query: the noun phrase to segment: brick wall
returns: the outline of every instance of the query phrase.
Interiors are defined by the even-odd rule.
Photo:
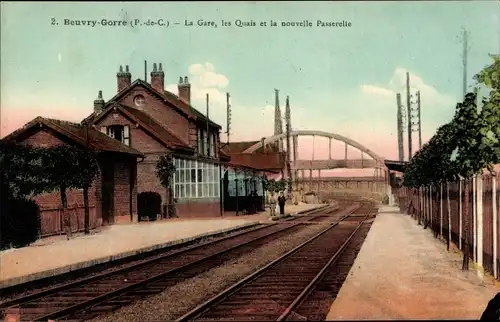
[[[54,234],[62,232],[61,212],[60,211],[61,203],[60,190],[37,195],[32,198],[40,207],[41,215],[41,232],[42,236]],[[83,189],[69,189],[66,191],[68,210],[73,231],[79,231],[83,229],[84,212]],[[93,228],[102,225],[100,188],[101,178],[99,174],[89,190],[90,227]],[[39,147],[48,147],[67,143],[53,135],[48,129],[42,128],[21,143]]]
[[[48,129],[44,128],[41,128],[40,130],[24,140],[22,143],[25,144],[34,146],[39,147],[48,147],[56,145],[65,144],[65,142],[51,134]]]
[[[131,147],[136,149],[144,153],[156,152],[163,153],[168,150],[157,140],[152,137],[147,133],[140,127],[136,127],[130,120],[117,111],[118,112],[112,112],[109,114],[99,122],[95,124],[97,130],[104,126],[117,125],[128,125],[130,128],[130,137]]]
[[[212,198],[214,199],[183,200],[179,200],[176,206],[177,216],[181,218],[192,217],[192,218],[209,217],[215,217],[220,216],[220,203],[219,198]]]
[[[198,151],[198,128],[194,122],[190,122],[189,125],[189,145],[194,148],[198,154],[201,151]]]
[[[121,161],[116,160],[114,167],[114,216],[119,217],[121,216],[130,218],[130,179],[131,181],[130,174],[131,176],[130,168],[131,164],[130,160],[124,159]],[[132,213],[137,213],[136,211],[132,210]]]
[[[140,109],[152,117],[159,123],[168,128],[172,132],[174,133],[187,144],[189,141],[189,122],[186,117],[177,112],[174,107],[168,107],[166,102],[148,93],[144,88],[138,86],[131,89],[129,93],[122,98],[119,103],[135,108],[134,97],[139,94],[144,96],[146,100],[146,104]]]
[[[137,192],[139,193],[149,191],[158,192],[162,198],[162,204],[166,203],[166,190],[161,184],[156,174],[156,163],[158,159],[158,155],[147,155],[145,160],[137,165]]]

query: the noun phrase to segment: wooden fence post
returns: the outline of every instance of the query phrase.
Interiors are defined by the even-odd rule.
[[[476,200],[477,194],[477,184],[476,175],[474,175],[472,179],[472,192],[473,196],[472,197],[473,205],[472,209],[473,227],[473,261],[477,263],[477,208],[476,210],[477,204]]]
[[[492,196],[493,222],[493,270],[494,276],[497,280],[498,278],[497,256],[498,240],[498,226],[497,228],[498,220],[498,215],[497,202],[496,198],[497,194],[496,175],[492,177]]]
[[[483,175],[478,175],[476,183],[477,185],[477,190],[476,194],[477,200],[477,208],[476,212],[477,220],[477,250],[478,276],[483,277],[483,250],[484,246],[483,229],[483,186]]]
[[[424,212],[424,192],[423,187],[419,187],[419,200],[420,206],[418,214],[420,217]]]
[[[452,236],[451,211],[450,192],[449,182],[446,182],[447,194],[447,200],[448,218],[448,241],[447,246],[449,251]]]
[[[462,179],[459,179],[459,249],[462,250],[462,239],[463,227],[462,208]]]
[[[433,231],[435,229],[434,224],[433,212],[432,203],[433,199],[432,197],[433,187],[431,183],[429,190],[429,212],[430,216],[431,230]]]
[[[440,235],[442,238],[443,234],[443,186],[441,182],[440,185],[440,192],[439,196],[440,212]]]

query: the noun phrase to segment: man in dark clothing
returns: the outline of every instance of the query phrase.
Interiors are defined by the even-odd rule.
[[[257,212],[257,194],[255,190],[253,190],[251,194],[252,200],[252,214],[256,214]]]
[[[245,209],[248,215],[252,213],[252,206],[253,202],[252,201],[253,199],[251,191],[247,196],[245,202]]]
[[[500,320],[500,293],[497,293],[497,294],[494,298],[490,300],[487,306],[480,319],[481,320],[490,320],[488,321],[496,320]]]
[[[280,194],[278,198],[278,203],[280,211],[280,215],[284,215],[285,214],[284,211],[286,199],[282,192],[280,192]]]

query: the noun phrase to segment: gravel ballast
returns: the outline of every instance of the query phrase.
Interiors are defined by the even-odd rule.
[[[296,233],[274,241],[247,254],[229,261],[222,265],[205,272],[193,278],[185,280],[157,295],[149,297],[109,314],[90,320],[94,322],[137,321],[166,321],[175,319],[231,285],[295,247],[327,227],[327,225],[311,225]]]

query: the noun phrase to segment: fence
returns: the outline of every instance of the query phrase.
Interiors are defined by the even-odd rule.
[[[499,239],[499,224],[498,216],[500,212],[500,197],[498,190],[500,183],[500,176],[488,175],[478,175],[470,180],[466,192],[464,181],[435,185],[414,189],[403,187],[395,189],[394,193],[399,203],[400,208],[405,210],[421,224],[432,229],[436,237],[440,237],[451,243],[455,244],[463,253],[466,248],[466,235],[468,240],[470,258],[481,267],[493,274],[494,278],[499,279],[500,262]],[[469,203],[467,209],[465,203],[465,194],[469,193]]]
[[[40,208],[41,226],[41,238],[64,233],[63,214],[61,207],[52,207],[48,208]],[[74,205],[67,208],[67,213],[70,218],[72,232],[84,231],[84,207],[81,205]],[[89,209],[89,215],[90,229],[94,229],[98,226],[95,206],[91,206]]]

